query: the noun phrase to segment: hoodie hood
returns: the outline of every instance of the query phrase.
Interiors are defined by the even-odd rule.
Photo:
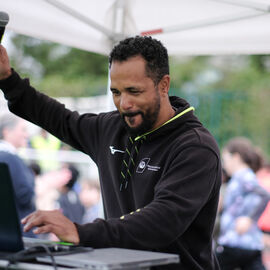
[[[183,123],[187,121],[191,121],[197,120],[198,123],[200,123],[193,113],[195,107],[191,107],[188,102],[180,98],[172,96],[174,97],[170,97],[171,106],[172,105],[176,111],[176,113],[174,117],[170,119],[161,126],[153,130],[136,137],[135,138],[130,136],[127,143],[121,169],[121,176],[122,180],[120,186],[120,191],[128,187],[128,183],[133,173],[136,162],[136,159],[139,152],[140,146],[146,141],[150,141],[155,139],[161,136],[167,135],[167,134],[175,129]]]
[[[174,108],[176,112],[174,117],[170,119],[161,126],[152,131],[146,133],[139,136],[135,138],[136,142],[139,139],[143,138],[148,141],[151,141],[161,136],[167,135],[168,133],[173,131],[174,129],[178,128],[183,124],[187,122],[196,122],[198,126],[202,126],[202,125],[195,115],[193,113],[194,109],[188,102],[181,98],[175,96],[171,96],[170,99],[171,104],[173,108]]]

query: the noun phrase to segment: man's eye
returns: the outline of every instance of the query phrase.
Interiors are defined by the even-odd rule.
[[[138,90],[130,90],[130,93],[133,94],[139,94],[141,92]]]
[[[112,90],[112,94],[117,96],[120,95],[120,91],[116,90]]]

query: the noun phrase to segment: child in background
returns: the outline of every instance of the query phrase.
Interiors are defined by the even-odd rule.
[[[96,218],[101,217],[100,214],[100,187],[98,181],[84,180],[81,184],[80,200],[85,208],[85,212],[83,217],[82,219],[82,223],[88,223],[94,221]]]
[[[73,165],[69,164],[68,166],[67,164],[67,169],[71,172],[71,176],[68,182],[63,186],[59,188],[60,195],[57,201],[59,205],[58,205],[63,214],[72,221],[80,224],[84,215],[84,208],[80,201],[79,196],[73,188],[79,177],[79,170]]]

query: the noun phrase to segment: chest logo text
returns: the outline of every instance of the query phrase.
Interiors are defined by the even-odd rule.
[[[146,169],[152,171],[157,171],[161,168],[158,166],[149,165],[150,159],[151,158],[145,158],[140,161],[138,166],[137,167],[136,172],[139,173],[143,173]]]

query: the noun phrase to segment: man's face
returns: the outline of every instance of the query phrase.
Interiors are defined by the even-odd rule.
[[[158,88],[150,77],[146,76],[145,66],[146,62],[141,56],[136,56],[122,62],[116,61],[112,62],[110,73],[111,79],[111,89],[114,102],[124,121],[130,132],[135,135],[139,135],[151,130],[158,126],[158,122],[160,110],[160,96]]]

